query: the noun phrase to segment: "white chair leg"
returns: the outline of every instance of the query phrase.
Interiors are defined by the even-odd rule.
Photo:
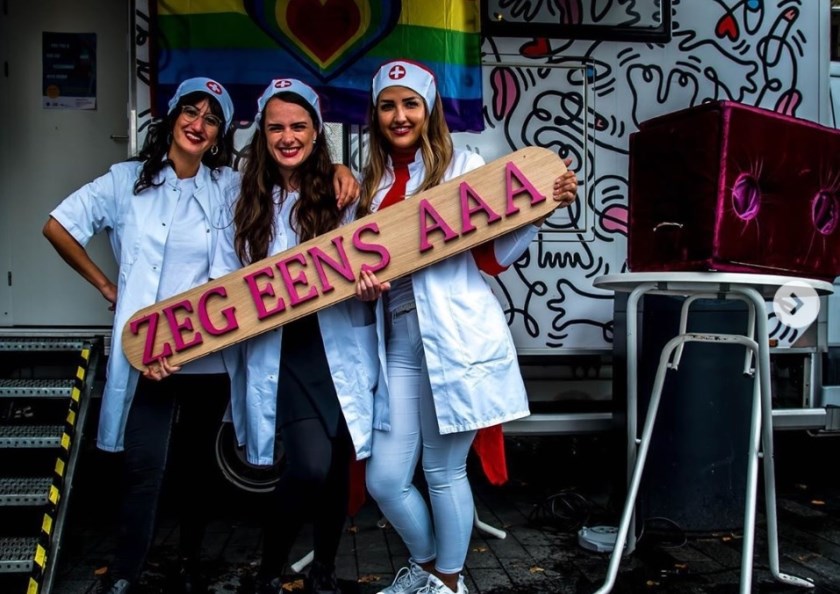
[[[626,550],[625,546],[629,532],[633,527],[634,510],[655,422],[670,358],[674,350],[688,338],[684,335],[670,340],[662,350],[641,435],[625,502],[609,564],[605,581],[595,594],[606,594],[610,592],[615,584],[621,559]]]
[[[758,345],[755,354],[757,381],[760,386],[760,436],[751,436],[751,447],[761,445],[761,453],[763,457],[765,508],[768,537],[768,556],[770,570],[775,580],[790,585],[803,588],[814,588],[814,584],[809,580],[780,572],[779,557],[773,441],[772,396],[769,345],[765,342]],[[754,317],[756,336],[767,336],[767,318],[761,315]],[[752,304],[751,311],[760,311],[764,301],[755,291],[744,292]],[[752,555],[741,560],[744,564],[752,562]],[[757,464],[757,458],[751,458],[750,462]],[[757,490],[757,485],[752,485],[752,489]]]
[[[294,573],[299,573],[314,560],[314,551],[309,551],[306,555],[291,565],[291,568]]]
[[[474,527],[480,531],[498,539],[506,539],[506,532],[502,530],[489,525],[480,520],[476,507],[474,509]]]

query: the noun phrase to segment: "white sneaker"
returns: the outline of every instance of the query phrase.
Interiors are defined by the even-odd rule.
[[[452,591],[438,578],[434,575],[430,574],[426,585],[416,593],[419,594],[452,594]],[[458,582],[458,587],[455,594],[468,594],[468,590],[464,581],[463,575],[459,575]]]
[[[401,568],[398,572],[392,584],[378,592],[378,594],[414,594],[426,586],[430,574],[419,565],[409,558],[409,566]]]

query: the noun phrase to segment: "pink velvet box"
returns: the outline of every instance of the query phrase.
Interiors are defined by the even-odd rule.
[[[832,280],[840,274],[840,131],[759,108],[726,101],[709,103],[648,120],[630,137],[630,171],[628,265],[631,271],[706,270],[792,275]]]

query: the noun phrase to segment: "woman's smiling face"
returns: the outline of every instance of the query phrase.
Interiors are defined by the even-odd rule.
[[[384,88],[377,99],[376,108],[378,124],[381,132],[393,148],[405,150],[413,148],[418,144],[422,130],[427,118],[427,113],[424,100],[421,96],[409,88],[398,86]]]
[[[172,133],[172,144],[170,150],[176,150],[188,156],[201,158],[207,150],[216,144],[221,126],[209,124],[220,119],[212,113],[209,99],[205,98],[192,106],[184,105],[173,126]],[[197,112],[197,116],[193,117]]]
[[[312,154],[317,136],[317,132],[311,116],[305,108],[294,103],[289,103],[275,97],[266,104],[263,120],[264,131],[269,152],[278,166],[285,181],[289,180],[297,168]]]

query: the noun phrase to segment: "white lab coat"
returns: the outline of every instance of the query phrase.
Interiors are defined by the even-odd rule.
[[[528,400],[518,363],[516,350],[500,304],[479,269],[471,252],[467,250],[412,274],[412,283],[440,434],[474,430],[529,416]],[[480,155],[457,149],[444,177],[444,182],[485,164]],[[407,200],[416,192],[424,176],[425,168],[419,150],[413,163],[409,164],[409,178],[406,188]],[[520,255],[536,233],[536,228],[531,225],[505,236]],[[376,211],[393,183],[392,170],[373,198],[372,209]]]
[[[375,315],[371,304],[352,298],[316,312],[331,375],[347,427],[353,442],[357,460],[369,457],[372,428],[389,429],[387,414],[387,390],[384,375],[384,346],[377,343],[377,335],[384,330],[382,315]],[[225,349],[225,361],[231,376],[231,414],[239,444],[245,446],[248,462],[258,465],[272,465],[275,461],[276,416],[282,336],[282,326]],[[244,266],[234,252],[234,225],[227,222],[221,235],[211,271],[212,278],[218,278]],[[275,235],[268,254],[277,254],[298,244],[297,234],[290,225],[288,212],[298,197],[297,193],[288,193],[282,210],[275,211]],[[354,208],[348,208],[344,222],[352,220]],[[227,210],[229,222],[234,207],[232,201]],[[280,189],[274,188],[278,198]]]
[[[118,295],[111,338],[111,347],[100,415],[97,446],[106,451],[122,451],[126,422],[140,373],[131,367],[123,352],[121,338],[124,325],[131,316],[140,309],[153,304],[157,299],[164,248],[172,222],[178,195],[176,174],[171,167],[165,167],[154,182],[164,182],[134,196],[133,187],[142,166],[138,160],[113,165],[107,173],[87,184],[64,199],[50,214],[83,246],[96,234],[103,231],[107,233],[119,270],[117,285]],[[195,179],[196,187],[194,195],[203,210],[206,227],[206,260],[195,264],[209,268],[216,245],[218,225],[225,194],[235,192],[238,185],[238,174],[227,167],[212,171],[201,164]],[[183,266],[193,265],[184,261]]]

